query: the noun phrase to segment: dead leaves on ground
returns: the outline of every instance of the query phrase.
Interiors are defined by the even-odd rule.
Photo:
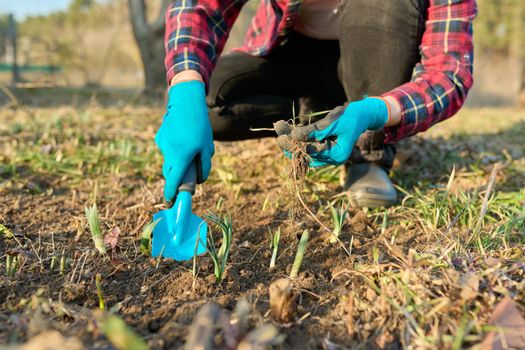
[[[516,349],[525,349],[525,320],[522,316],[515,302],[509,298],[505,298],[500,302],[496,306],[489,321],[489,324],[492,329],[486,336],[481,346],[481,350],[493,350]]]
[[[525,289],[525,261],[508,259],[513,255],[503,250],[496,255],[484,258],[464,256],[451,260],[430,252],[422,254],[411,249],[405,253],[399,248],[385,242],[379,249],[384,253],[377,263],[356,264],[353,269],[346,269],[333,273],[333,278],[346,286],[349,292],[339,303],[347,316],[347,327],[349,335],[359,342],[378,348],[388,348],[390,342],[396,342],[403,346],[418,344],[423,348],[434,348],[447,349],[452,347],[455,337],[461,332],[465,332],[461,339],[470,339],[461,346],[471,346],[482,341],[487,324],[498,326],[510,325],[508,319],[512,319],[511,328],[521,330],[519,341],[524,341],[525,321],[520,315],[517,307],[505,306],[505,312],[500,311],[503,306],[498,305],[490,321],[489,317],[497,302],[503,297],[510,297],[523,300]],[[511,332],[505,335],[509,337],[508,344],[515,340],[518,348],[525,349],[525,343],[517,342],[518,332]],[[493,331],[485,342],[495,343],[503,334]],[[502,322],[496,315],[504,313]],[[488,347],[483,349],[501,349]],[[402,338],[402,333],[408,336]]]

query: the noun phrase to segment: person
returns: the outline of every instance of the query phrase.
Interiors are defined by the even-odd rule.
[[[215,140],[241,140],[276,135],[272,132],[253,132],[250,128],[268,128],[276,121],[291,119],[294,110],[300,115],[313,111],[333,110],[325,118],[278,137],[312,142],[315,146],[310,148],[311,166],[344,165],[344,187],[356,206],[377,207],[395,205],[397,194],[387,174],[394,161],[396,142],[420,132],[452,116],[461,108],[473,83],[473,56],[472,23],[477,13],[476,0],[262,0],[247,32],[243,46],[221,56],[228,35],[246,0],[180,0],[172,2],[167,11],[165,37],[167,78],[169,85],[167,111],[155,140],[164,157],[163,174],[166,180],[164,194],[166,200],[172,200],[189,165],[196,160],[199,184],[207,179],[210,172]],[[285,149],[287,142],[279,142]]]

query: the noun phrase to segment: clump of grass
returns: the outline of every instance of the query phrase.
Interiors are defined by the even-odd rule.
[[[221,218],[215,214],[211,213],[205,216],[216,225],[222,233],[222,240],[221,245],[217,251],[215,240],[210,232],[207,237],[207,249],[211,257],[214,264],[214,272],[217,284],[221,285],[223,278],[231,246],[232,238],[232,223],[230,215],[225,215]]]
[[[160,218],[156,220],[151,222],[144,227],[141,237],[140,246],[140,251],[145,255],[149,255],[151,251],[151,241],[152,233],[155,227],[159,222],[161,220]]]
[[[347,208],[344,208],[344,204],[342,201],[340,207],[336,209],[332,203],[329,204],[329,208],[331,212],[332,216],[332,220],[334,228],[333,229],[333,235],[330,240],[331,244],[337,242],[342,231],[348,212]]]
[[[271,269],[275,268],[275,264],[278,251],[278,249],[280,238],[281,231],[280,226],[273,236],[273,239],[272,239],[270,248],[272,249],[272,254],[269,268]]]
[[[309,237],[309,233],[308,229],[305,229],[302,234],[299,244],[298,248],[293,265],[290,275],[291,279],[297,278],[300,269],[303,261],[304,255]]]
[[[86,207],[85,212],[89,225],[91,234],[94,242],[95,248],[102,254],[106,254],[106,248],[103,239],[103,235],[100,227],[100,223],[96,203],[91,207]]]
[[[453,170],[446,187],[414,188],[412,194],[400,187],[400,191],[406,195],[402,206],[394,211],[397,217],[403,216],[419,223],[426,234],[432,235],[441,230],[445,238],[456,237],[457,233],[452,236],[452,230],[462,233],[461,240],[457,242],[455,251],[459,252],[463,249],[474,248],[481,252],[489,250],[496,250],[502,247],[508,247],[513,243],[519,243],[523,242],[523,236],[519,234],[519,230],[515,223],[519,224],[525,196],[525,190],[510,192],[495,192],[492,187],[495,177],[494,169],[484,194],[477,188],[460,191],[452,191],[452,182],[455,175]],[[502,221],[509,224],[502,226]]]

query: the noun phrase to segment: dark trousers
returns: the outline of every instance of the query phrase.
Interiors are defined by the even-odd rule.
[[[265,57],[255,57],[238,51],[221,56],[211,77],[207,101],[210,108],[210,117],[215,140],[238,140],[274,136],[273,132],[250,131],[250,128],[270,128],[273,122],[282,119],[286,120],[306,113],[329,110],[345,103],[362,99],[365,95],[374,96],[380,95],[410,80],[414,67],[420,61],[419,49],[426,19],[428,0],[343,0],[339,10],[340,19],[339,40],[316,40],[294,32],[287,36],[287,40]],[[388,169],[392,164],[395,152],[394,146],[383,144],[383,132],[365,132],[356,144],[350,162],[376,162]]]

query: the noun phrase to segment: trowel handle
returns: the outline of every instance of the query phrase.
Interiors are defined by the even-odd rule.
[[[197,166],[195,161],[192,161],[189,166],[186,172],[178,189],[178,192],[189,192],[193,195],[195,193],[197,177]]]

